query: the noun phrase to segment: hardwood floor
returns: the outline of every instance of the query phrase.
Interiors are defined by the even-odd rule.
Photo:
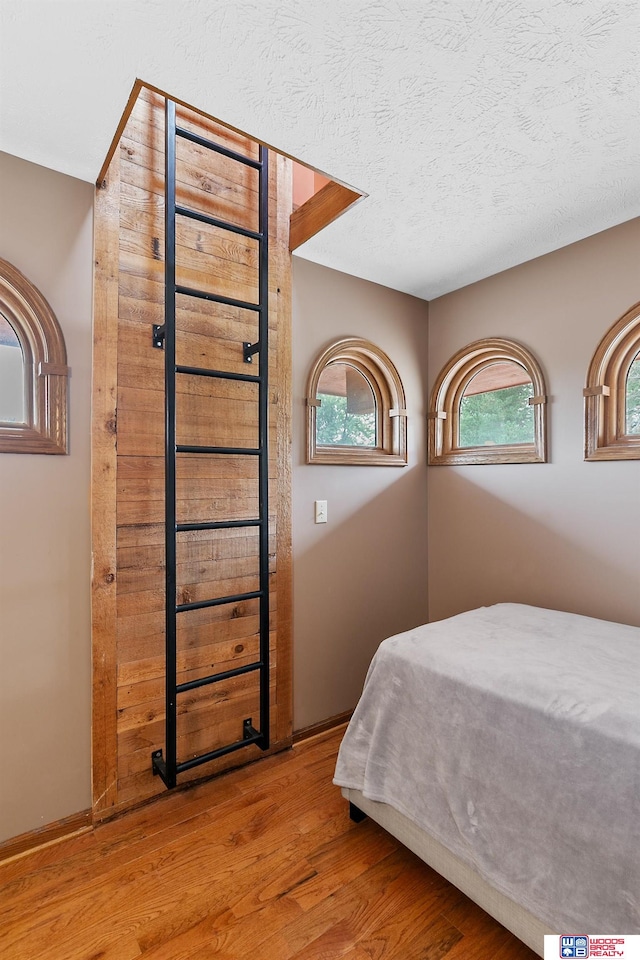
[[[326,960],[536,960],[532,952],[369,819],[357,825],[350,822],[346,803],[331,782],[336,752],[343,729],[338,729],[299,744],[295,748],[186,791],[171,794],[78,837],[71,838],[0,865],[0,957],[9,960]]]

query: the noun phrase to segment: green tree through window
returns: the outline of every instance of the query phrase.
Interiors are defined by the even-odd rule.
[[[320,445],[343,445],[376,447],[376,423],[375,412],[367,414],[356,414],[347,412],[347,396],[335,396],[318,393],[318,399],[322,402],[316,413],[316,442]]]
[[[533,385],[529,383],[511,387],[489,391],[462,397],[460,405],[459,430],[459,447],[466,447],[507,444],[530,443],[534,442],[534,411],[528,401],[533,395]]]

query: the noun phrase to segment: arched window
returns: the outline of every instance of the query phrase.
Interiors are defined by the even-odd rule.
[[[37,289],[10,263],[0,259],[0,452],[65,454],[67,450],[67,430],[66,419],[68,369],[63,335],[51,307]]]
[[[497,338],[489,338],[469,344],[452,357],[439,374],[431,395],[429,418],[429,465],[546,462],[546,387],[540,365],[528,350],[514,341]]]
[[[374,465],[407,465],[405,392],[396,368],[380,348],[363,339],[350,338],[337,341],[324,350],[313,366],[307,385],[307,463]]]
[[[583,392],[585,399],[585,460],[640,459],[640,304],[636,304],[615,323],[605,335],[596,349],[588,371],[586,387]]]

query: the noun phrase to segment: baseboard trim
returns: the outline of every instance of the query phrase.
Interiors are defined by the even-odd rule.
[[[293,744],[294,746],[304,740],[307,740],[336,728],[349,722],[353,713],[352,709],[301,729],[293,732]]]
[[[37,829],[23,833],[0,844],[0,862],[6,861],[68,838],[72,835],[90,831],[98,823],[121,816],[131,810],[154,802],[170,794],[163,793],[120,808],[110,808],[104,811],[85,810]],[[275,745],[274,753],[347,724],[354,710],[350,710],[294,732],[293,736]],[[188,789],[226,773],[233,773],[232,769],[220,773],[203,777],[178,786],[176,790]],[[256,758],[256,762],[263,758]]]
[[[72,835],[90,831],[94,825],[94,816],[89,809],[34,830],[23,833],[0,844],[0,862],[6,861],[67,838]],[[277,744],[278,751],[328,732],[350,721],[353,710],[349,710],[294,732],[292,738]],[[151,803],[169,794],[160,794],[124,808],[111,808],[107,811],[95,811],[95,822],[98,823],[121,815],[137,807]],[[215,777],[207,776],[180,786],[176,789],[187,789]],[[222,776],[233,771],[222,771],[215,776]]]
[[[36,849],[67,838],[72,835],[81,833],[93,829],[91,809],[88,809],[54,822],[37,829],[23,833],[0,844],[0,862],[5,861],[24,854],[32,852]]]

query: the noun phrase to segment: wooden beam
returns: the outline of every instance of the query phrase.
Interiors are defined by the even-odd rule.
[[[305,203],[292,213],[290,220],[290,229],[289,250],[293,251],[338,217],[348,208],[361,199],[362,194],[332,181],[320,190]]]
[[[92,626],[93,668],[92,771],[94,813],[100,813],[114,806],[117,796],[117,753],[116,730],[117,692],[116,587],[116,458],[117,354],[119,263],[119,201],[120,197],[119,154],[115,153],[102,187],[97,188],[95,202],[95,235],[94,314],[91,494],[92,553]]]
[[[141,90],[144,85],[139,79],[136,79],[133,86],[123,113],[113,137],[103,164],[96,182],[97,187],[100,188],[106,180],[108,171],[116,151],[119,147],[122,135]]]
[[[277,419],[276,441],[272,446],[277,458],[277,478],[269,484],[275,494],[272,505],[277,514],[277,543],[276,548],[277,594],[276,697],[277,707],[272,729],[275,742],[291,743],[293,720],[293,677],[292,512],[291,508],[292,460],[292,260],[288,247],[289,226],[292,204],[292,162],[281,155],[272,153],[271,158],[271,176],[275,177],[277,201],[272,219],[271,255],[273,259],[273,272],[277,279],[276,293],[270,295],[270,303],[275,302],[275,311],[278,325],[276,342],[270,347],[272,376],[277,392],[277,406],[274,412]]]

